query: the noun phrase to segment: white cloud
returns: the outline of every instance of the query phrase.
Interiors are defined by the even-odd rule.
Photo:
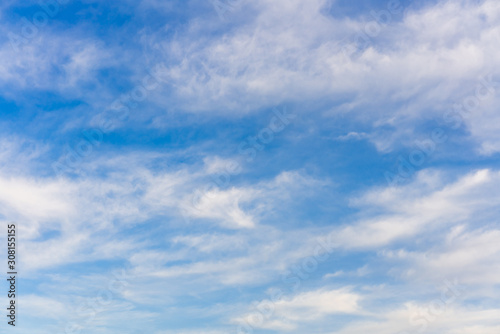
[[[217,220],[224,226],[231,228],[252,228],[256,226],[255,218],[243,211],[240,206],[240,202],[248,202],[257,198],[258,192],[250,190],[232,188],[226,191],[212,190],[205,193],[195,205],[195,209],[188,211],[190,215],[199,218],[207,218]]]
[[[478,219],[497,207],[500,202],[500,198],[495,189],[500,183],[500,175],[498,171],[482,170],[469,174],[452,183],[447,184],[433,183],[436,179],[436,175],[427,171],[420,172],[416,180],[408,185],[400,187],[390,187],[370,192],[354,202],[357,206],[361,206],[365,212],[375,212],[383,208],[383,214],[368,218],[357,223],[338,229],[331,233],[330,238],[336,245],[347,248],[371,248],[382,247],[398,240],[411,237],[447,226],[466,222],[474,217]]]
[[[339,290],[331,290],[323,289],[301,293],[294,296],[290,300],[283,299],[274,303],[256,303],[263,306],[259,310],[259,305],[254,311],[232,320],[241,324],[247,324],[255,328],[271,329],[282,331],[288,331],[296,329],[300,325],[304,325],[311,322],[318,321],[329,315],[342,314],[357,314],[361,312],[359,304],[361,296],[346,288]],[[255,315],[260,313],[263,317],[263,321],[258,319]]]
[[[491,228],[475,229],[474,222],[469,222],[471,230],[465,230],[464,225],[454,229],[448,234],[447,243],[425,251],[408,251],[391,252],[387,254],[390,258],[403,260],[409,268],[403,271],[404,277],[411,280],[432,279],[437,280],[444,277],[454,277],[464,284],[476,286],[480,284],[482,290],[497,284],[500,273],[500,264],[497,259],[500,255],[500,229]],[[477,291],[474,295],[478,295]]]
[[[23,311],[24,312],[31,317],[42,318],[59,319],[67,317],[69,313],[65,305],[60,301],[56,300],[52,298],[44,297],[39,296],[30,294],[31,295],[23,295],[20,303]]]
[[[213,110],[243,113],[288,102],[306,103],[320,99],[335,102],[334,114],[354,110],[360,118],[374,126],[375,130],[369,137],[381,151],[390,151],[396,142],[409,144],[415,120],[433,118],[442,122],[443,114],[456,103],[462,102],[463,98],[474,93],[481,76],[492,74],[496,78],[499,74],[498,50],[494,47],[500,40],[500,8],[496,1],[489,0],[479,3],[472,1],[455,2],[445,1],[416,10],[409,10],[404,17],[398,16],[377,35],[361,53],[350,58],[344,54],[343,47],[355,43],[355,36],[364,30],[370,19],[341,19],[325,16],[322,11],[327,1],[277,1],[261,0],[240,8],[251,15],[218,38],[208,37],[204,33],[217,29],[217,25],[208,19],[194,21],[184,37],[178,37],[174,40],[149,42],[164,48],[158,56],[178,59],[177,65],[172,65],[162,74],[174,90],[175,99],[180,108],[193,111]],[[482,112],[488,108],[485,101],[466,124],[483,153],[490,154],[498,150],[498,137],[490,119],[497,117],[494,112]],[[377,129],[387,125],[395,127],[394,134],[377,133]],[[241,18],[237,9],[232,15],[235,24]],[[345,95],[353,97],[346,102]]]
[[[376,321],[361,321],[347,326],[339,331],[331,332],[331,334],[344,334],[367,333],[379,334],[394,333],[408,334],[425,332],[431,334],[439,334],[437,333],[449,334],[496,333],[499,327],[497,321],[500,309],[468,309],[454,305],[446,305],[441,309],[433,309],[431,304],[419,304],[409,303],[403,308],[390,311],[380,312]]]
[[[57,33],[45,27],[47,29],[40,29],[36,36],[25,44],[20,44],[17,50],[8,41],[0,46],[0,56],[3,61],[0,65],[0,72],[2,76],[1,85],[9,96],[16,92],[31,89],[37,89],[53,91],[74,97],[84,97],[77,90],[82,88],[77,83],[95,81],[96,70],[109,65],[112,58],[110,52],[97,39],[76,39],[66,34]],[[4,32],[20,33],[16,28],[21,28],[23,23],[13,27],[2,26]],[[55,71],[56,64],[62,73]],[[76,33],[82,32],[72,31]]]
[[[265,212],[270,212],[274,211],[281,201],[287,201],[294,197],[290,195],[292,190],[299,191],[314,191],[329,182],[316,180],[310,177],[305,176],[296,171],[285,171],[276,176],[274,179],[260,182],[252,186],[242,187],[232,187],[225,189],[219,188],[214,181],[207,186],[201,186],[183,199],[182,208],[183,214],[189,217],[202,218],[218,221],[221,226],[234,229],[243,228],[254,228],[258,223],[259,217]],[[228,179],[219,179],[218,183],[222,185],[226,183],[231,184],[230,175]],[[248,208],[246,210],[242,209],[244,205]]]

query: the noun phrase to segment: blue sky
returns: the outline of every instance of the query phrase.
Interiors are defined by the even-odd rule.
[[[498,103],[500,99],[500,5],[496,0],[426,1],[269,0],[171,1],[10,1],[0,4],[0,167],[0,216],[4,226],[16,221],[19,235],[18,333],[239,334],[257,333],[374,334],[497,334],[500,330],[500,223],[500,141]]]

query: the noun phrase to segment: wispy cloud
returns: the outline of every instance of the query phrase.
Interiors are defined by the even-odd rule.
[[[16,48],[8,34],[22,34],[25,24],[57,0],[40,3],[5,1],[0,6],[2,39],[0,43],[0,219],[4,224],[16,222],[19,233],[19,268],[23,282],[19,292],[19,330],[28,333],[58,333],[79,329],[96,333],[214,334],[239,332],[348,334],[353,333],[422,333],[459,334],[498,333],[499,226],[500,140],[498,128],[500,5],[494,0],[400,2],[402,10],[383,21],[391,3],[314,0],[218,1],[223,13],[209,1],[126,1],[114,4],[88,1],[59,3],[56,13]],[[371,27],[380,29],[361,45],[357,37]],[[403,181],[387,183],[387,172]]]

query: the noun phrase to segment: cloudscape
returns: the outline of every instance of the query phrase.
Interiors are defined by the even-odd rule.
[[[500,334],[500,2],[496,0],[131,0],[116,1],[68,0],[17,1],[5,0],[0,5],[0,180],[2,333],[45,334],[254,334]]]

